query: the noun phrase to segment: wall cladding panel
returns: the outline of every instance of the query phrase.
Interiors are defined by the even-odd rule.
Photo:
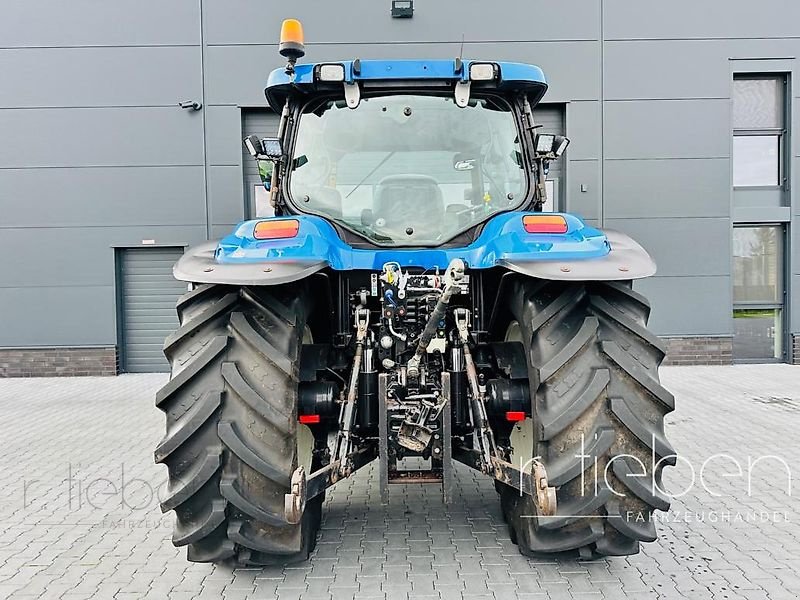
[[[0,129],[3,133],[3,142],[0,146],[0,168],[7,167],[153,166],[158,165],[202,165],[203,157],[202,120],[200,116],[175,107],[90,108],[60,109],[32,109],[24,110],[0,109]],[[42,152],[42,135],[52,142],[53,151]]]
[[[652,308],[649,326],[657,335],[671,336],[696,335],[732,335],[731,302],[730,278],[726,276],[706,277],[656,277],[635,281],[634,289],[649,298]]]
[[[642,2],[638,0],[614,0],[605,3],[604,18],[605,28],[604,33],[606,40],[615,39],[751,38],[797,37],[797,24],[800,19],[800,4],[783,0],[762,0],[758,2],[732,2],[728,0],[706,0],[699,2],[692,0],[678,0],[671,2]]]
[[[206,129],[207,161],[210,166],[240,166],[242,154],[241,115],[241,110],[235,106],[209,106],[205,107]]]
[[[0,107],[74,107],[164,105],[173,106],[183,100],[201,98],[201,52],[199,47],[162,47],[130,48],[91,47],[87,48],[0,49],[0,70],[3,74],[3,84],[0,88]]]
[[[413,19],[390,19],[390,3],[371,0],[351,0],[347,3],[317,2],[296,3],[289,14],[277,16],[275,4],[254,0],[206,0],[204,6],[208,44],[261,44],[278,39],[281,18],[289,15],[303,22],[307,42],[353,44],[369,42],[421,42],[440,41],[449,42],[452,49],[449,55],[455,56],[462,38],[471,41],[524,40],[598,40],[600,17],[598,0],[565,0],[557,4],[539,0],[532,0],[500,6],[491,6],[480,0],[460,0],[457,5],[450,2],[435,2],[417,3]],[[347,26],[333,25],[346,22]]]
[[[604,211],[606,218],[643,217],[722,217],[730,215],[730,161],[726,158],[717,159],[627,160],[610,160],[605,163],[605,178]]]
[[[115,345],[116,341],[115,316],[115,293],[113,285],[96,286],[0,288],[0,312],[3,316],[3,326],[0,330],[0,347],[45,346]]]
[[[730,119],[729,100],[627,101],[607,102],[605,107],[604,150],[607,159],[669,158],[715,158],[728,157],[730,153]]]
[[[604,48],[605,97],[609,100],[624,99],[664,99],[727,98],[730,94],[730,59],[744,59],[756,57],[777,58],[800,55],[800,39],[768,39],[734,40],[727,39],[697,40],[674,39],[670,40],[630,40],[606,41]],[[675,65],[687,65],[687,68],[677,70]]]
[[[214,224],[211,229],[211,239],[220,239],[230,233],[236,225],[241,219],[230,223],[222,223]]]
[[[628,99],[724,98],[729,97],[730,85],[728,44],[721,41],[649,41],[626,41],[606,42],[604,48],[604,93],[607,100]],[[686,64],[692,67],[676,72],[675,64]]]
[[[565,157],[569,160],[599,159],[601,155],[601,105],[599,101],[577,102],[568,102],[566,109],[566,134],[571,141]]]
[[[583,160],[581,161],[568,161],[567,168],[567,178],[566,211],[574,213],[586,219],[598,219],[600,202],[600,160]],[[585,186],[585,192],[581,186]]]
[[[0,21],[0,39],[3,47],[101,46],[114,45],[171,45],[200,44],[200,3],[196,0],[141,0],[131,3],[106,2],[94,0],[41,0],[37,2],[16,1],[3,3],[3,17]]]
[[[244,211],[243,182],[241,169],[237,166],[210,166],[207,173],[208,181],[208,196],[210,212],[210,220],[211,224],[237,223],[245,218]],[[231,231],[227,231],[222,235],[227,235]]]
[[[728,275],[730,271],[730,222],[728,218],[684,218],[632,219],[605,219],[605,227],[626,233],[644,247],[657,263],[659,276],[707,276]]]
[[[196,243],[204,238],[205,227],[136,226],[115,228],[95,227],[39,229],[36,240],[36,252],[24,252],[30,241],[31,229],[0,229],[0,256],[24,255],[24,260],[8,261],[4,266],[0,288],[75,286],[99,286],[112,285],[114,281],[114,271],[113,246],[141,246],[142,240],[153,240],[159,244],[187,244]]]
[[[108,167],[85,169],[55,168],[8,169],[0,170],[0,213],[3,227],[16,227],[117,226],[135,223],[155,225],[201,225],[205,223],[203,166],[181,167]]]

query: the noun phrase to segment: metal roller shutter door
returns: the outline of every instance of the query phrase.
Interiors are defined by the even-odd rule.
[[[551,133],[559,135],[565,135],[564,104],[541,104],[534,109],[534,119],[537,125],[543,126],[536,131]],[[547,179],[555,182],[556,196],[554,206],[555,210],[563,210],[566,184],[565,178],[565,168],[566,160],[563,156],[561,159],[551,162]]]
[[[122,250],[119,268],[121,311],[121,356],[122,370],[129,373],[168,372],[169,366],[162,352],[163,342],[179,325],[175,308],[178,297],[187,291],[187,283],[173,279],[172,266],[184,252],[181,248],[143,248]]]
[[[242,114],[242,131],[244,136],[256,135],[260,138],[277,136],[279,123],[279,115],[268,109],[243,109]],[[267,193],[262,186],[258,171],[257,164],[242,146],[242,159],[246,207],[248,212],[247,217],[252,218],[258,216],[269,216],[264,214],[256,215],[256,187],[260,188],[258,193],[265,197]]]

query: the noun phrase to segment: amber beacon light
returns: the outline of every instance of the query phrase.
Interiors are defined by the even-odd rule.
[[[279,53],[288,59],[287,71],[293,70],[294,65],[297,60],[305,55],[303,27],[300,21],[295,19],[287,19],[282,22],[280,37]]]

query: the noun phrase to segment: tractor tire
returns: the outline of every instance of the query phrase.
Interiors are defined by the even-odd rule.
[[[630,282],[568,282],[521,279],[515,279],[505,303],[508,315],[503,326],[509,341],[522,341],[527,357],[533,416],[527,423],[530,441],[520,447],[542,458],[551,486],[557,487],[557,514],[538,517],[531,496],[521,497],[515,489],[501,485],[501,509],[522,555],[577,551],[583,558],[637,554],[640,543],[657,539],[653,511],[669,509],[669,499],[660,483],[664,465],[675,465],[676,455],[664,435],[664,415],[674,409],[674,398],[659,382],[658,369],[666,353],[662,342],[645,327],[651,310],[646,299],[632,289]],[[528,458],[512,454],[513,462]]]
[[[202,284],[179,299],[177,305],[180,327],[165,340],[164,351],[171,365],[171,380],[156,394],[156,404],[166,415],[166,434],[155,450],[155,462],[167,464],[169,475],[167,489],[160,495],[162,512],[175,510],[176,521],[172,542],[177,546],[187,546],[188,560],[196,562],[232,562],[240,565],[285,563],[306,559],[314,547],[321,517],[322,495],[309,502],[299,524],[289,524],[284,517],[284,495],[290,491],[290,479],[298,463],[298,429],[297,414],[298,363],[311,297],[303,287],[240,287]]]

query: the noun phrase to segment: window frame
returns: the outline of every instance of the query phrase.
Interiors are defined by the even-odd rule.
[[[734,192],[773,191],[779,191],[784,194],[788,192],[788,184],[789,162],[791,152],[787,152],[788,145],[788,126],[791,108],[788,96],[788,74],[784,72],[763,72],[753,73],[737,72],[733,73],[731,99],[733,104],[736,91],[735,81],[745,80],[776,80],[778,84],[781,117],[782,127],[746,128],[736,128],[731,124],[732,138],[747,136],[778,136],[778,157],[777,161],[778,177],[778,185],[737,186],[733,182],[735,181],[733,143],[731,139],[731,182]]]
[[[731,320],[735,321],[734,313],[738,310],[778,310],[780,319],[779,328],[776,332],[780,337],[780,356],[764,358],[739,358],[733,357],[733,362],[738,364],[755,363],[781,363],[787,361],[791,336],[789,332],[789,320],[788,291],[790,272],[787,258],[789,251],[789,231],[788,224],[784,222],[742,222],[733,224],[731,235],[732,240],[735,229],[772,227],[776,228],[780,237],[776,245],[776,272],[779,278],[777,294],[779,301],[772,302],[758,301],[736,301],[733,294],[735,281],[733,247],[731,253],[732,268],[731,275]]]
[[[787,175],[786,154],[785,149],[786,129],[771,128],[769,129],[745,129],[733,130],[733,139],[745,137],[757,137],[778,138],[777,179],[778,183],[774,185],[736,185],[735,182],[736,175],[735,170],[736,164],[734,158],[734,151],[732,151],[731,161],[732,163],[732,182],[734,191],[756,191],[760,190],[769,191],[785,191],[788,180]]]

